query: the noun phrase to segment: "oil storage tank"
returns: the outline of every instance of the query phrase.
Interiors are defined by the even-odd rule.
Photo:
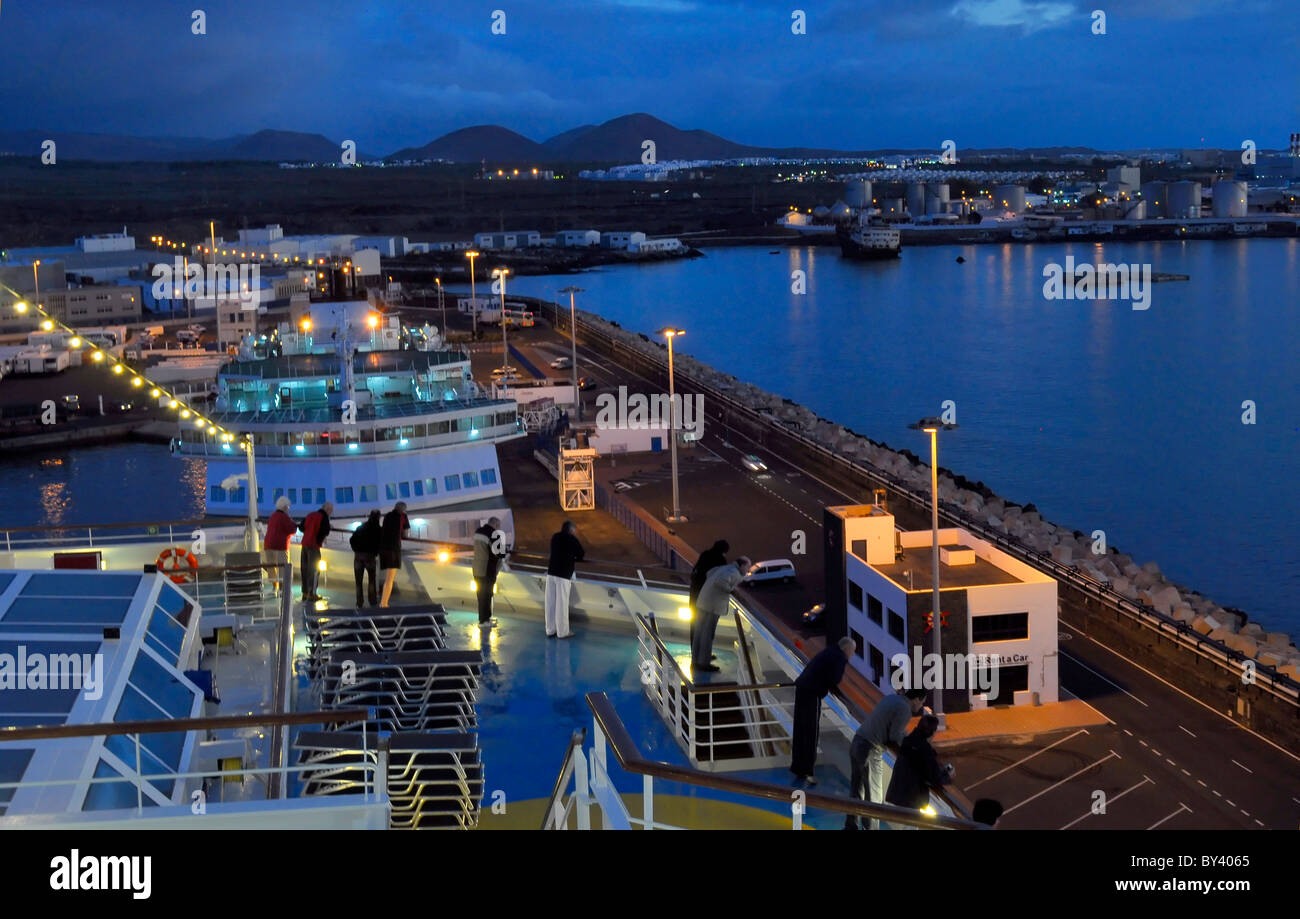
[[[903,214],[905,205],[904,199],[897,197],[880,198],[877,205],[882,216],[899,216]]]
[[[949,186],[945,183],[936,183],[928,186],[926,198],[926,214],[940,214],[947,213],[949,202]]]
[[[1015,185],[1000,185],[995,188],[993,197],[995,210],[1022,213],[1026,208],[1025,190],[1023,186]]]
[[[1140,194],[1146,205],[1146,215],[1148,219],[1168,216],[1167,209],[1167,183],[1158,181],[1150,181],[1141,185]]]
[[[907,209],[913,217],[923,215],[925,211],[926,185],[922,182],[916,182],[907,184],[906,193],[906,199]]]
[[[1214,217],[1244,217],[1247,213],[1247,186],[1245,182],[1231,181],[1221,181],[1212,186],[1212,208]]]
[[[1190,181],[1181,181],[1170,184],[1168,191],[1168,198],[1167,211],[1169,217],[1176,219],[1197,218],[1201,216],[1200,209],[1202,187],[1200,182]]]
[[[870,207],[872,198],[872,182],[862,179],[851,179],[846,184],[843,199],[848,206],[855,209]]]

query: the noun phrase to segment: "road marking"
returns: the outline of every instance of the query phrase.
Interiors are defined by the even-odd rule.
[[[1195,738],[1197,735],[1180,724],[1178,727],[1186,733]]]
[[[1189,771],[1185,769],[1181,769],[1184,775],[1190,776],[1191,775]]]
[[[1149,744],[1144,740],[1139,739],[1140,744],[1145,747],[1149,747]]]
[[[1300,800],[1293,796],[1292,799],[1294,802],[1300,804]]]
[[[1265,826],[1261,821],[1256,818],[1254,822],[1260,826],[1263,827]]]
[[[1147,703],[1118,685],[1108,678],[1089,667],[1077,659],[1063,651],[1060,651],[1060,656],[1067,658],[1084,669],[1089,671],[1102,680],[1118,689],[1125,694],[1137,701],[1145,707],[1149,707]]]
[[[1208,787],[1206,782],[1203,780],[1199,780],[1200,779],[1197,780],[1200,785],[1204,787]]]
[[[1220,793],[1216,790],[1212,790],[1214,795],[1219,796],[1217,797],[1222,797],[1221,793]]]
[[[1234,759],[1230,761],[1252,775],[1254,771],[1250,769]]]
[[[1033,753],[974,783],[965,787],[967,791],[973,788],[977,785],[996,777],[1012,769],[1058,745],[1074,738],[1080,735],[1090,733],[1085,729],[1081,729],[1072,734],[1057,741]]]
[[[1146,829],[1152,830],[1176,816],[1185,810],[1191,813],[1191,809],[1180,802],[1180,808],[1169,815]]]
[[[1152,782],[1149,778],[1144,775],[1143,780],[1130,788],[1108,799],[1106,804],[1108,805],[1120,799],[1125,795],[1147,783]],[[1090,811],[1060,828],[1063,830],[1068,829],[1088,817],[1095,815]]]
[[[1160,752],[1153,747],[1152,746],[1151,751],[1155,756],[1160,756]]]
[[[1176,765],[1176,763],[1171,759],[1166,757],[1166,761],[1171,765],[1177,766]]]
[[[1093,763],[1078,770],[1071,775],[1044,789],[1027,799],[1005,810],[1004,814],[1011,812],[1047,793],[1059,786],[1073,779],[1088,770],[1112,758],[1120,759],[1119,755],[1112,750],[1107,756]]]
[[[1127,735],[1131,737],[1133,736],[1133,732],[1132,731],[1128,729],[1124,729],[1124,730]]]
[[[1106,645],[1083,634],[1082,637],[1138,669],[1226,721],[1245,732],[1268,744],[1280,752],[1300,763],[1300,756],[1284,748],[1270,739],[1234,721],[1232,717],[1198,699],[1179,687],[1148,670],[1144,667]],[[1058,617],[1058,622],[1069,625],[1064,619]]]
[[[1249,817],[1251,816],[1249,812],[1242,808],[1241,813],[1246,816]]]
[[[1235,803],[1230,800],[1225,798],[1225,803],[1232,807],[1236,807]]]

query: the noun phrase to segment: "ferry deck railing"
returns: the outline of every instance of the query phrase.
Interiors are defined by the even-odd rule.
[[[979,537],[1147,629],[1153,630],[1201,657],[1227,669],[1238,679],[1249,666],[1256,687],[1290,704],[1300,706],[1300,682],[1258,662],[1222,642],[1197,633],[1189,624],[1132,600],[1084,572],[1058,562],[1047,553],[1030,548],[994,530],[958,504],[940,499],[939,512],[942,519]],[[873,486],[884,487],[922,508],[930,507],[931,496],[903,478],[862,460],[841,455],[794,427],[737,401],[734,397],[693,377],[678,366],[675,372],[678,390],[690,389],[707,396],[713,404],[752,423],[766,425],[774,436],[788,439],[843,474],[865,479]],[[620,340],[588,321],[578,319],[578,334],[612,352],[619,352],[653,368],[666,377],[666,359]],[[549,313],[554,329],[569,328],[569,310],[540,300],[538,310]]]
[[[715,774],[690,767],[645,759],[605,693],[593,692],[584,697],[593,718],[593,742],[589,751],[571,742],[565,760],[572,759],[573,768],[561,770],[560,794],[553,794],[543,829],[566,829],[569,814],[576,814],[578,829],[590,829],[590,808],[599,807],[604,829],[688,829],[655,820],[656,779],[749,798],[783,802],[790,807],[791,829],[802,829],[804,814],[811,808],[862,818],[875,818],[891,825],[930,830],[978,830],[986,827],[942,810],[943,802],[932,797],[931,813],[732,776]],[[642,811],[640,817],[632,816],[609,771],[608,754],[610,749],[622,771],[642,776]]]
[[[0,743],[37,743],[72,738],[127,736],[135,746],[134,770],[128,775],[48,780],[24,780],[17,782],[0,782],[0,792],[19,789],[90,786],[99,784],[130,783],[136,790],[136,816],[145,813],[145,785],[157,781],[182,781],[188,785],[194,780],[217,779],[222,793],[217,803],[224,801],[225,779],[254,777],[265,783],[267,801],[288,798],[286,776],[319,771],[320,764],[289,765],[278,761],[274,750],[267,766],[243,766],[202,771],[169,771],[150,773],[144,772],[141,737],[146,734],[201,732],[231,729],[274,728],[277,735],[295,725],[318,725],[358,721],[362,722],[361,751],[374,757],[349,766],[364,774],[360,788],[364,801],[386,801],[387,752],[379,737],[363,727],[371,711],[365,707],[325,711],[289,712],[90,724],[0,727]]]
[[[568,816],[576,810],[579,814],[579,829],[589,829],[588,812],[577,807],[578,795],[570,795],[565,801],[565,791],[570,780],[576,776],[579,788],[585,795],[586,775],[586,759],[582,752],[582,746],[586,737],[586,729],[582,728],[574,731],[569,740],[557,779],[547,802],[541,830],[567,829]]]

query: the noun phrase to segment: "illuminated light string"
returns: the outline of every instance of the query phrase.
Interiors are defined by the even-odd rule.
[[[14,306],[15,312],[22,314],[33,308],[42,318],[40,325],[41,331],[50,332],[58,329],[71,335],[68,345],[75,349],[91,347],[90,356],[95,363],[103,363],[106,359],[115,375],[130,375],[131,387],[139,389],[149,386],[150,395],[162,405],[178,410],[181,419],[188,421],[193,418],[195,428],[206,428],[209,435],[219,435],[222,442],[227,445],[236,439],[236,434],[217,424],[202,413],[187,406],[173,394],[144,375],[134,370],[108,352],[84,340],[76,330],[50,314],[38,303],[29,305],[21,299],[21,294],[6,285],[0,284],[4,290],[18,299]],[[246,444],[240,441],[241,450]]]

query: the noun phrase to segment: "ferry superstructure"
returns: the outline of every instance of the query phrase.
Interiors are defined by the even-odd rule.
[[[219,427],[250,440],[255,453],[258,514],[270,514],[278,497],[287,496],[294,507],[309,507],[332,501],[338,517],[364,516],[369,509],[404,501],[410,511],[448,511],[471,503],[476,512],[503,503],[496,443],[524,436],[515,400],[491,397],[472,380],[468,351],[441,346],[436,336],[406,336],[405,344],[393,318],[385,324],[363,304],[337,304],[332,317],[323,308],[291,325],[283,324],[273,342],[244,344],[239,358],[219,371],[215,408],[207,416]],[[216,433],[182,424],[172,447],[175,454],[205,458],[207,510],[213,516],[245,516],[249,510],[246,462],[240,443]],[[368,331],[354,340],[358,326]]]

